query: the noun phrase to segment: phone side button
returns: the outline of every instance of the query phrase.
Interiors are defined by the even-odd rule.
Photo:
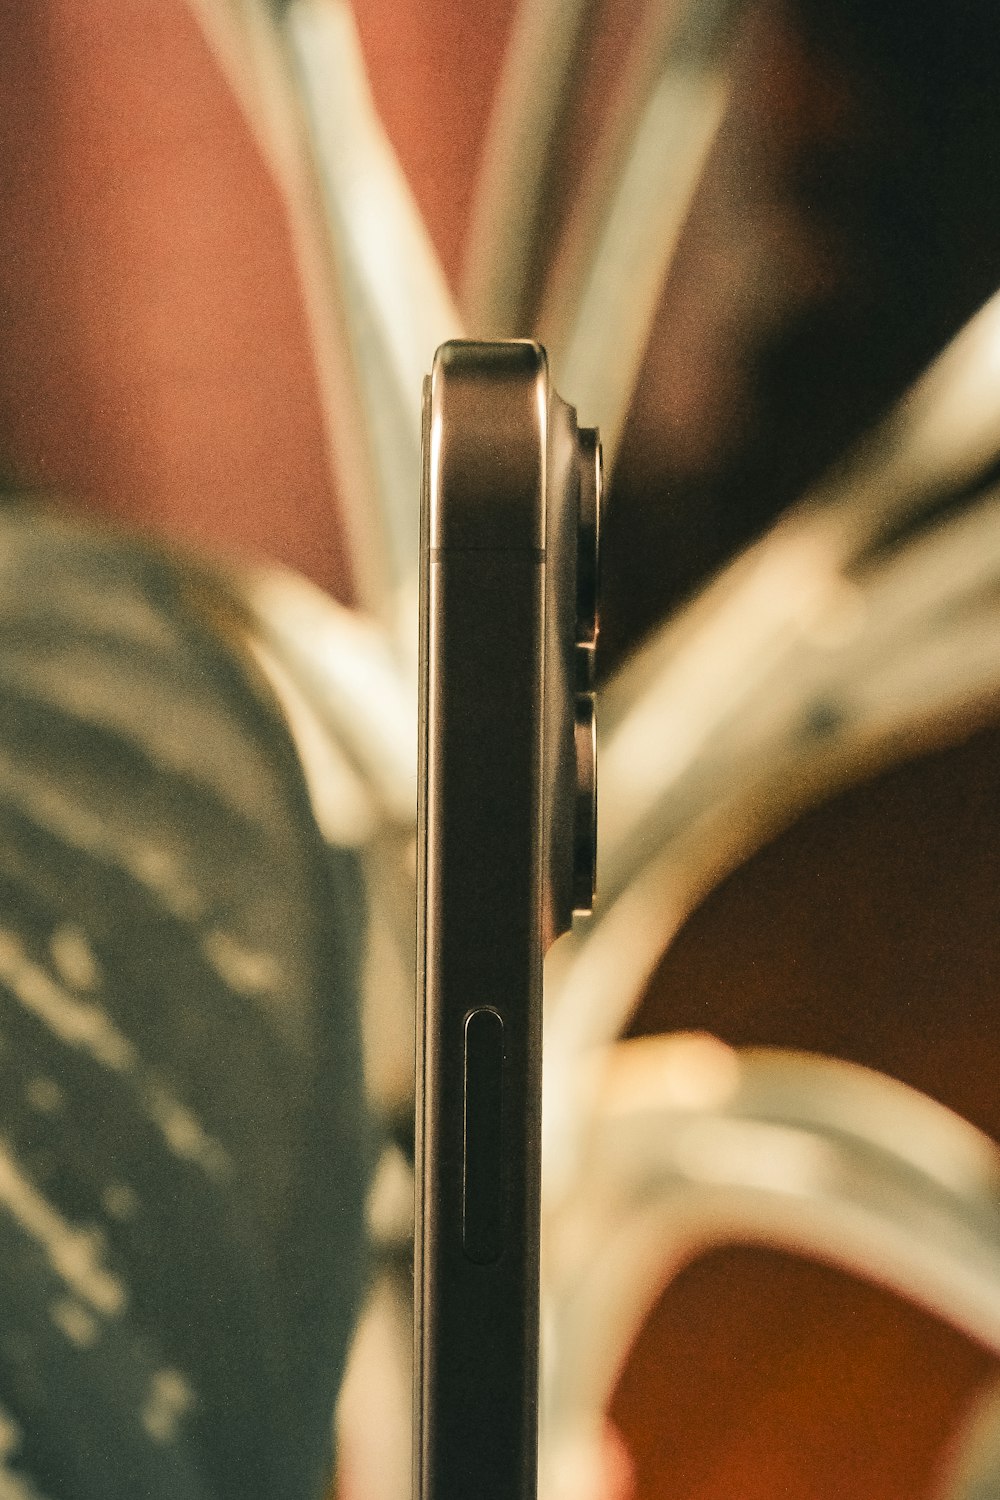
[[[498,1259],[503,1245],[503,1070],[504,1030],[502,1018],[492,1009],[483,1008],[472,1012],[465,1022],[465,1104],[464,1139],[463,1248],[467,1259],[478,1264],[488,1264]]]

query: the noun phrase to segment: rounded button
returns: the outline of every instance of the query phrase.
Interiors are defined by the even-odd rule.
[[[488,1006],[471,1011],[465,1022],[465,1120],[464,1124],[463,1247],[468,1260],[483,1266],[499,1259],[503,1244],[504,1195],[503,1184],[504,1173],[503,1156],[504,1026],[500,1014]]]

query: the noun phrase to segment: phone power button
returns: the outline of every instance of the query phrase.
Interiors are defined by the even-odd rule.
[[[465,1076],[463,1246],[466,1257],[476,1264],[489,1264],[500,1257],[503,1238],[503,1072],[504,1028],[501,1016],[490,1008],[473,1010],[465,1022]]]

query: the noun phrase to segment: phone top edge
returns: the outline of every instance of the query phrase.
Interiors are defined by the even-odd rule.
[[[543,346],[534,340],[521,338],[488,340],[454,339],[443,342],[436,350],[433,365],[462,370],[505,370],[516,369],[533,370],[547,367],[547,355]]]
[[[424,544],[432,554],[473,550],[545,553],[545,471],[551,394],[546,356],[540,346],[524,339],[490,343],[452,341],[437,350],[430,379],[428,507],[428,524]]]

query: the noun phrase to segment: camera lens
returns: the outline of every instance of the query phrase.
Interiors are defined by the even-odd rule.
[[[601,447],[597,429],[581,428],[578,432],[579,508],[577,561],[576,637],[580,643],[592,642],[596,639],[599,551],[599,524],[602,482],[602,464]]]

